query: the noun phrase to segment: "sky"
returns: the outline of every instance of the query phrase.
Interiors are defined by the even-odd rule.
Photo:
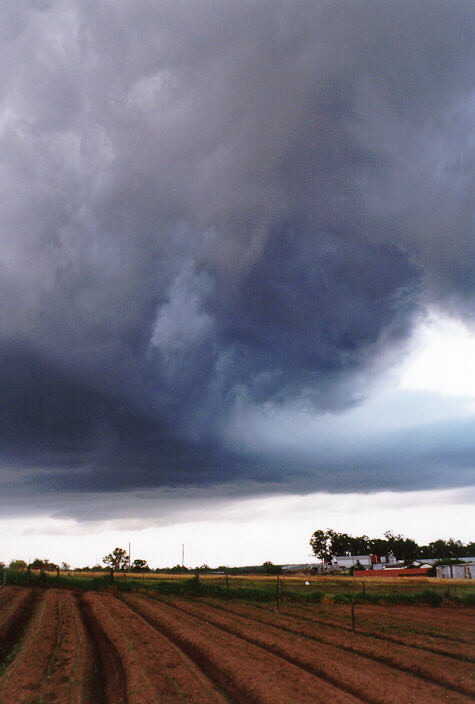
[[[225,3],[208,0],[25,0],[0,6],[0,178],[2,198],[0,238],[0,560],[36,557],[93,565],[115,546],[132,543],[134,554],[157,566],[180,562],[182,543],[189,565],[307,561],[309,535],[319,527],[378,537],[388,528],[425,542],[439,537],[472,540],[475,454],[475,278],[473,118],[474,8],[467,2],[260,0]]]

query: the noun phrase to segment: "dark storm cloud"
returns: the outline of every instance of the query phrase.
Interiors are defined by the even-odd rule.
[[[0,268],[0,340],[2,348],[2,454],[5,466],[39,467],[30,482],[46,489],[93,489],[211,484],[221,481],[289,481],[290,463],[284,467],[223,449],[220,439],[229,414],[240,400],[283,403],[301,397],[317,411],[341,409],[360,400],[376,366],[402,346],[423,308],[436,305],[473,322],[475,241],[472,235],[473,156],[469,150],[469,126],[472,119],[473,9],[466,2],[244,2],[240,3],[67,0],[30,0],[0,9],[3,60],[0,68],[2,216]],[[360,486],[379,487],[379,478],[360,474]],[[334,486],[322,469],[318,488]],[[399,485],[396,467],[387,481]]]

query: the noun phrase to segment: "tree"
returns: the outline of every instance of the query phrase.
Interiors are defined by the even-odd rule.
[[[367,554],[370,550],[370,542],[368,536],[353,537],[345,533],[339,533],[329,529],[325,531],[321,530],[316,530],[309,541],[315,555],[326,562],[330,562],[335,555],[356,555]]]
[[[352,551],[352,543],[354,539],[348,535],[344,533],[339,533],[329,530],[326,533],[329,538],[329,551],[332,557],[336,555],[340,555],[340,556],[353,554]]]
[[[49,571],[53,571],[57,569],[57,565],[55,563],[51,563],[48,559],[35,558],[30,564],[31,569],[36,570]]]
[[[371,552],[369,537],[366,535],[355,537],[356,538],[350,537],[350,555],[365,555]]]
[[[19,559],[15,559],[10,562],[9,567],[10,569],[15,570],[23,570],[27,568],[27,563],[23,560]]]
[[[274,565],[271,561],[267,561],[263,563],[263,565],[264,571],[268,574],[280,574],[282,570],[281,566],[279,565]]]
[[[167,571],[175,573],[184,573],[189,571],[187,567],[179,564],[176,565],[168,570]]]
[[[63,561],[61,564],[61,570],[64,571],[70,571],[71,568],[70,564]]]
[[[330,562],[333,555],[330,546],[331,537],[334,531],[324,531],[320,529],[313,533],[309,541],[313,551],[314,555],[318,557],[325,562]]]
[[[128,556],[126,550],[116,547],[114,550],[103,558],[103,562],[110,567],[115,571],[124,571],[128,563]]]
[[[133,563],[131,568],[133,572],[148,572],[151,570],[150,569],[146,560],[140,559],[135,559]]]
[[[417,557],[419,552],[419,548],[416,542],[399,534],[395,535],[390,531],[386,531],[384,535],[387,539],[389,551],[393,553],[397,560],[402,560],[407,563],[412,563]]]
[[[380,538],[377,538],[368,540],[369,552],[376,555],[380,557],[387,556],[390,551],[388,547],[388,543],[387,540]]]

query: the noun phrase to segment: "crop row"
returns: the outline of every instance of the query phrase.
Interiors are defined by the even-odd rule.
[[[399,702],[469,702],[475,691],[470,676],[469,664],[462,659],[423,651],[410,645],[384,643],[378,638],[346,631],[346,627],[324,626],[309,619],[309,609],[302,606],[289,607],[289,613],[244,604],[178,599],[166,602],[145,595],[89,592],[81,595],[68,590],[39,590],[7,586],[0,594],[0,700],[15,704],[100,704],[127,704],[193,702],[200,704],[273,704],[318,702],[388,704]]]

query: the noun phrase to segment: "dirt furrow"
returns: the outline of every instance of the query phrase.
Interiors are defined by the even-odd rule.
[[[282,613],[268,612],[252,606],[235,604],[231,605],[204,600],[200,602],[225,613],[248,618],[255,622],[270,625],[286,632],[303,636],[312,640],[334,646],[344,651],[354,653],[421,678],[429,682],[434,682],[451,690],[458,691],[469,696],[475,695],[475,684],[473,680],[473,669],[471,664],[463,661],[449,661],[446,657],[422,651],[415,653],[411,647],[395,644],[388,648],[386,644],[369,636],[333,629],[310,623],[303,618],[289,617]],[[189,610],[187,604],[184,609]]]
[[[184,653],[120,600],[110,595],[96,593],[85,596],[92,612],[117,650],[126,676],[127,702],[131,704],[153,703],[168,704],[191,702],[198,704],[225,704],[230,701],[218,689],[195,665]]]
[[[57,625],[56,602],[57,597],[53,592],[46,592],[37,605],[32,619],[19,646],[17,651],[0,679],[0,700],[12,702],[23,702],[28,695],[36,698],[47,670],[49,661],[55,646]]]
[[[428,638],[435,638],[449,642],[473,644],[475,629],[475,610],[471,608],[454,607],[404,606],[377,605],[371,604],[357,604],[360,622],[370,628],[375,628],[384,632],[413,633]],[[317,606],[311,605],[288,606],[292,608],[303,609],[314,612],[318,612],[319,616],[333,622],[338,621],[350,626],[349,615],[349,607],[345,606],[321,604]]]
[[[392,644],[398,644],[463,661],[475,662],[474,647],[465,641],[444,640],[434,636],[422,635],[416,632],[410,631],[408,626],[403,633],[403,629],[393,630],[390,634],[384,626],[378,627],[377,623],[367,621],[361,618],[360,605],[355,608],[357,628],[358,633]],[[331,621],[328,613],[321,617],[319,610],[306,606],[285,605],[280,607],[280,613],[292,618],[305,620],[326,628],[351,632],[351,622],[350,607],[335,607],[335,616]],[[256,608],[264,612],[270,613],[274,612],[269,607],[255,604]],[[434,619],[434,612],[430,616]]]
[[[87,695],[85,704],[127,704],[126,683],[125,675],[119,655],[116,649],[107,637],[102,628],[99,621],[93,612],[85,595],[81,595],[78,600],[78,604],[87,639],[91,652],[92,666],[85,683],[85,689]]]
[[[8,585],[5,586],[0,589],[0,609],[2,608],[2,604],[6,603],[18,590],[19,589]]]
[[[336,683],[375,704],[401,702],[438,702],[442,700],[456,702],[470,701],[464,695],[441,689],[440,685],[417,678],[413,675],[399,671],[392,666],[369,660],[362,655],[342,650],[320,641],[318,645],[299,635],[289,633],[270,625],[259,623],[257,628],[253,619],[207,608],[203,604],[195,605],[185,601],[179,602],[173,600],[170,604],[182,612],[210,623],[249,642],[269,650],[288,660],[298,666],[327,678],[333,677]]]
[[[37,605],[34,615],[14,656],[0,679],[0,690],[2,701],[17,702],[38,702],[78,704],[88,704],[84,688],[87,670],[90,666],[90,660],[87,656],[86,640],[78,615],[77,607],[72,593],[68,591],[51,590],[45,593]]]
[[[7,599],[3,600],[0,606],[0,672],[5,669],[9,660],[13,657],[15,650],[22,639],[35,610],[35,606],[41,597],[41,592],[32,589],[16,588],[11,587]]]
[[[184,614],[177,616],[177,611],[164,604],[146,597],[128,595],[126,601],[152,625],[158,630],[172,640],[204,669],[214,672],[214,676],[233,701],[240,704],[287,704],[292,701],[301,704],[329,703],[339,704],[366,701],[316,676],[273,653],[204,622],[200,619]]]

